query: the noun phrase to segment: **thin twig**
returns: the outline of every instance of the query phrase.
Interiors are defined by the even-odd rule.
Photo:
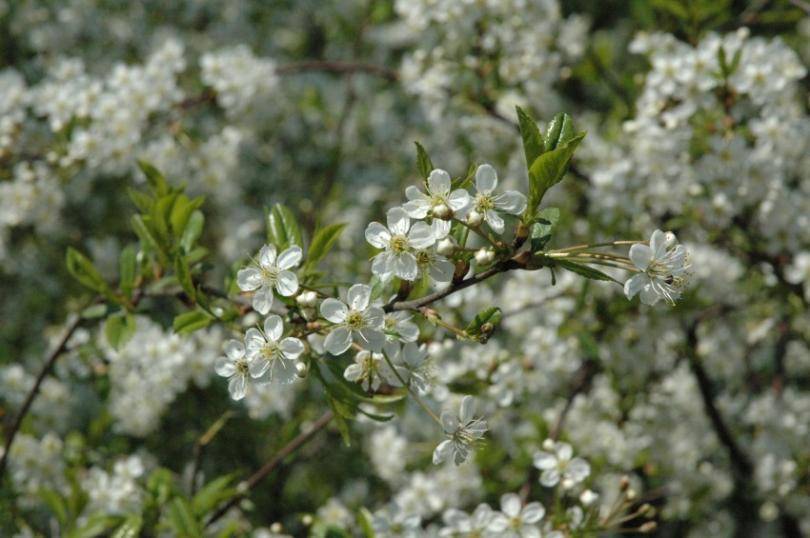
[[[0,476],[2,476],[6,466],[12,444],[21,426],[24,419],[31,407],[45,378],[49,373],[57,360],[66,349],[67,343],[71,336],[81,324],[82,319],[79,314],[72,314],[68,319],[65,329],[57,342],[56,346],[46,358],[45,363],[35,381],[7,434],[3,452],[0,456]]]
[[[329,424],[334,417],[333,411],[328,410],[306,430],[302,432],[282,448],[278,452],[247,479],[240,488],[239,492],[217,510],[205,524],[206,528],[219,519],[235,506],[255,487],[271,473],[289,456],[312,439],[315,435]]]

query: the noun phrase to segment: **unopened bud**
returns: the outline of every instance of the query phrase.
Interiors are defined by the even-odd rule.
[[[579,499],[582,504],[587,507],[593,504],[598,498],[598,494],[589,489],[586,489],[580,494]]]
[[[547,451],[552,451],[555,447],[555,441],[552,439],[548,438],[544,440],[542,444],[542,448]]]
[[[451,209],[442,202],[431,209],[431,215],[435,218],[443,220],[451,219],[452,213]]]
[[[625,475],[620,478],[619,487],[622,492],[628,489],[630,485],[630,480],[628,476]]]
[[[475,227],[480,225],[483,221],[483,215],[477,211],[473,209],[467,216],[466,220],[469,225]]]
[[[639,512],[644,516],[648,518],[654,518],[657,512],[655,508],[650,503],[645,503],[639,508]]]
[[[306,515],[303,515],[301,520],[303,525],[308,526],[312,525],[313,521],[313,517],[309,514],[304,514]]]
[[[437,253],[445,256],[449,256],[453,254],[456,248],[456,244],[453,238],[448,236],[438,242],[437,247]]]
[[[310,307],[314,307],[317,303],[317,293],[313,291],[304,291],[296,297],[296,301],[299,306],[306,308]]]
[[[271,532],[278,534],[282,532],[283,528],[282,524],[279,522],[274,522],[270,527]]]
[[[650,521],[645,523],[639,528],[639,532],[645,534],[651,533],[657,529],[657,523],[654,521]]]
[[[296,375],[300,378],[306,378],[308,374],[309,370],[309,365],[302,361],[298,361],[295,366],[296,370]]]
[[[637,493],[634,489],[630,488],[626,490],[625,496],[628,501],[632,501],[637,497]]]
[[[492,249],[484,248],[480,248],[475,254],[475,258],[476,262],[480,265],[486,265],[492,263],[495,257],[495,253]]]

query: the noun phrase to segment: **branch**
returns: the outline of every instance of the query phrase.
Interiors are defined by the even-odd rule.
[[[312,439],[317,433],[325,428],[334,417],[333,411],[329,410],[322,415],[318,420],[313,423],[307,431],[301,433],[293,439],[276,453],[272,458],[250,476],[244,483],[239,492],[219,508],[205,524],[205,528],[209,526],[219,519],[233,507],[237,505],[247,494],[283,462],[283,460],[293,453]]]
[[[65,329],[59,339],[56,346],[47,357],[43,366],[8,432],[4,447],[3,452],[0,456],[0,476],[2,476],[6,466],[12,444],[21,426],[24,419],[38,394],[41,385],[47,375],[48,375],[56,361],[65,350],[69,339],[80,325],[82,320],[80,314],[73,314],[68,320]]]

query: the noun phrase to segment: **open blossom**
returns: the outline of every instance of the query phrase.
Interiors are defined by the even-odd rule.
[[[274,297],[273,290],[283,296],[292,296],[298,291],[299,285],[297,275],[289,269],[297,266],[302,258],[302,252],[300,247],[294,245],[286,249],[278,257],[276,248],[271,245],[265,245],[260,249],[257,260],[249,267],[241,269],[237,274],[237,284],[242,291],[255,291],[252,302],[253,308],[262,315],[266,315],[272,307]]]
[[[532,502],[523,506],[519,495],[512,493],[507,493],[500,498],[501,511],[494,514],[489,526],[490,531],[505,538],[518,538],[522,537],[533,538],[541,538],[541,533],[537,524],[545,514],[545,508],[538,502]]]
[[[434,244],[435,238],[430,226],[423,222],[416,222],[412,227],[409,216],[404,209],[397,207],[387,211],[387,227],[378,222],[372,222],[366,227],[365,235],[368,242],[373,246],[385,250],[374,257],[372,265],[372,272],[384,280],[396,276],[404,280],[414,281],[418,274],[417,260],[413,252],[416,249],[424,249]]]
[[[283,322],[279,315],[270,315],[265,320],[262,332],[255,328],[248,329],[245,338],[247,355],[249,360],[250,375],[254,378],[260,378],[266,375],[267,380],[274,383],[287,384],[296,379],[296,360],[304,350],[304,345],[299,339],[291,337],[281,338],[283,331]]]
[[[386,342],[384,348],[389,357],[393,357],[399,353],[400,346],[400,342],[414,342],[418,339],[419,333],[419,328],[412,320],[413,315],[409,312],[405,311],[392,311],[394,312],[385,313],[384,318],[383,329],[385,334]]]
[[[439,532],[439,536],[448,537],[487,536],[486,532],[489,528],[495,513],[489,505],[482,503],[475,510],[471,515],[461,510],[454,508],[450,508],[444,512],[442,518],[445,525]]]
[[[433,464],[439,464],[446,460],[451,459],[458,466],[467,459],[471,446],[482,438],[488,429],[486,422],[482,419],[474,416],[474,400],[472,396],[465,396],[462,400],[458,414],[446,411],[441,414],[441,421],[444,432],[448,438],[440,443],[433,452]]]
[[[400,386],[401,384],[397,376],[384,360],[382,353],[374,353],[367,350],[359,351],[355,356],[354,363],[348,366],[344,372],[344,377],[347,381],[360,383],[365,391],[376,391],[383,382],[393,386]],[[400,372],[400,376],[404,375]]]
[[[495,170],[490,164],[483,164],[478,167],[475,176],[475,183],[477,192],[466,212],[466,218],[470,220],[481,218],[497,233],[502,233],[506,225],[499,213],[505,213],[519,216],[526,209],[527,201],[525,196],[519,192],[510,190],[500,194],[494,193],[498,183],[498,178]]]
[[[402,372],[402,377],[407,379],[409,386],[420,394],[426,394],[432,382],[433,374],[428,357],[427,347],[425,344],[419,345],[414,342],[408,342],[402,346],[396,355],[395,362]]]
[[[224,346],[225,356],[218,359],[215,365],[215,370],[217,374],[223,377],[229,378],[228,389],[231,397],[235,400],[240,400],[245,397],[249,373],[249,362],[246,356],[246,350],[244,344],[236,340],[229,340]]]
[[[573,457],[573,450],[570,444],[548,440],[543,444],[547,451],[540,451],[534,455],[533,465],[542,471],[539,481],[543,486],[553,487],[560,483],[564,489],[569,489],[587,478],[590,473],[590,466],[583,458]]]
[[[385,337],[383,332],[384,312],[382,308],[370,305],[371,289],[368,285],[360,284],[355,284],[348,290],[347,295],[348,304],[333,298],[327,298],[321,303],[320,310],[322,317],[335,324],[324,341],[324,349],[334,355],[340,355],[350,348],[354,337],[364,348],[379,352],[385,343]]]
[[[421,219],[427,216],[433,216],[440,219],[450,216],[452,212],[462,211],[470,203],[470,195],[466,190],[462,189],[451,190],[451,177],[444,169],[433,169],[429,175],[427,182],[427,194],[413,186],[406,187],[405,194],[409,201],[404,204],[404,209],[411,218]]]
[[[445,284],[451,282],[455,271],[455,264],[443,256],[431,249],[425,249],[415,252],[416,261],[419,275],[426,275],[432,280],[438,284]]]
[[[663,298],[672,305],[680,295],[688,279],[690,266],[690,261],[688,253],[684,247],[676,243],[675,235],[670,232],[665,233],[659,230],[654,230],[650,240],[649,245],[638,243],[631,246],[629,254],[630,259],[639,272],[625,282],[624,289],[626,296],[630,299],[640,293],[641,300],[644,304],[653,305]]]

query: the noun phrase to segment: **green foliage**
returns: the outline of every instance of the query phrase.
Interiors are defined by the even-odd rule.
[[[271,209],[267,215],[267,237],[269,242],[276,246],[279,250],[283,250],[292,245],[302,246],[303,243],[301,231],[297,221],[292,211],[287,207],[281,204],[275,204]]]
[[[417,153],[417,168],[422,178],[426,180],[434,168],[434,166],[430,157],[424,147],[418,142],[414,142]]]
[[[560,210],[554,206],[542,209],[537,215],[534,224],[532,224],[530,232],[530,243],[532,252],[539,252],[543,250],[551,238],[560,216]]]
[[[465,329],[466,334],[482,343],[486,343],[502,320],[502,310],[498,307],[490,307],[478,313],[470,322]]]
[[[336,223],[317,229],[314,234],[308,250],[304,264],[304,271],[307,272],[314,270],[317,265],[331,250],[343,231],[346,225],[343,223]]]
[[[107,317],[104,327],[104,333],[108,343],[115,349],[119,349],[123,345],[134,335],[137,328],[135,318],[130,314],[122,312]]]
[[[68,246],[66,257],[66,266],[69,273],[84,286],[92,290],[108,297],[113,297],[112,293],[109,287],[93,264],[91,260],[74,248]]]

